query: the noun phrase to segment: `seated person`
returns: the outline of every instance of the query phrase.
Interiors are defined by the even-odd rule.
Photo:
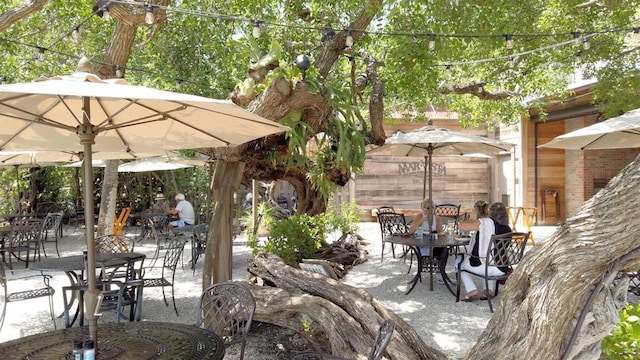
[[[509,225],[509,218],[507,210],[504,204],[498,202],[492,204],[489,208],[487,203],[483,201],[477,201],[473,207],[479,219],[466,221],[459,223],[459,229],[466,231],[476,231],[475,236],[470,239],[469,248],[472,254],[464,255],[462,253],[456,261],[456,265],[460,264],[460,268],[478,275],[485,275],[485,267],[484,262],[486,258],[486,252],[492,235],[507,233],[512,231]],[[461,301],[473,301],[478,299],[485,300],[493,294],[491,289],[495,289],[495,280],[489,280],[489,289],[485,288],[485,280],[482,281],[483,287],[483,292],[479,293],[473,280],[473,276],[466,272],[461,272],[461,280],[466,292],[466,297]],[[489,266],[489,275],[501,275],[505,272],[494,266]]]
[[[193,207],[189,201],[185,200],[185,195],[180,193],[175,196],[176,207],[171,209],[171,208],[166,210],[167,214],[178,215],[179,220],[169,222],[169,229],[172,230],[177,227],[182,227],[195,224],[195,213]]]
[[[421,203],[422,212],[415,217],[408,231],[408,234],[414,234],[418,228],[421,228],[423,234],[437,233],[442,227],[442,221],[440,217],[435,215],[433,203],[424,198]],[[444,251],[444,247],[431,247],[425,246],[420,248],[420,253],[422,257],[429,257],[432,248],[433,248],[433,259],[439,259],[442,255]],[[440,283],[443,282],[441,273],[437,271],[436,281]],[[429,214],[433,214],[432,215],[430,224],[431,228],[429,232]],[[428,262],[423,262],[423,264],[429,266]]]

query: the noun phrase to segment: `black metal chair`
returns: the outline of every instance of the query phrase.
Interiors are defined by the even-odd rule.
[[[209,227],[207,223],[194,226],[192,233],[191,248],[192,253],[191,264],[191,268],[193,271],[194,276],[195,274],[195,269],[197,261],[201,255],[204,255],[206,248]]]
[[[395,327],[394,321],[388,320],[382,323],[375,338],[374,343],[367,358],[369,360],[380,360],[382,357],[392,337]],[[293,360],[323,359],[348,360],[345,358],[330,354],[314,352],[304,352],[293,357]]]
[[[442,225],[447,225],[451,220],[453,223],[453,229],[456,233],[458,229],[458,225],[461,220],[460,213],[460,209],[461,205],[449,204],[439,204],[435,206],[435,215],[439,217],[442,221]],[[455,250],[450,253],[455,256],[460,252],[460,246],[452,246],[453,250]],[[439,232],[442,229],[438,229]]]
[[[212,285],[203,291],[200,301],[199,308],[197,315],[196,326],[209,330],[223,338],[226,347],[239,343],[241,344],[241,348],[240,359],[243,360],[248,333],[252,323],[256,307],[255,299],[249,289],[245,286],[236,282],[224,282]]]
[[[507,280],[512,270],[521,260],[524,254],[525,247],[530,233],[516,232],[511,232],[492,236],[488,244],[487,255],[484,262],[484,266],[480,265],[483,271],[483,274],[477,274],[461,268],[461,263],[457,265],[456,274],[457,285],[456,290],[456,302],[460,301],[461,276],[461,272],[465,272],[484,279],[485,283],[485,289],[489,289],[489,280],[496,280],[495,290],[493,288],[493,294],[487,294],[487,298],[490,310],[493,314],[493,308],[491,298],[497,295],[500,282]],[[489,267],[499,267],[504,273],[500,275],[493,276],[489,275]],[[464,256],[471,256],[469,253]]]
[[[51,242],[55,243],[56,251],[59,258],[60,256],[58,246],[58,236],[63,218],[63,214],[60,212],[56,213],[48,213],[44,218],[42,225],[42,237],[41,241],[43,253],[47,257],[45,246],[45,244]]]
[[[6,313],[8,303],[40,298],[45,296],[49,298],[49,303],[51,318],[54,325],[54,330],[56,327],[53,303],[53,296],[55,292],[54,288],[50,286],[50,282],[51,276],[43,274],[14,277],[8,278],[4,266],[4,262],[0,261],[0,286],[3,290],[3,298],[0,298],[2,302],[2,312],[0,316],[0,331],[2,328]],[[38,288],[12,292],[8,290],[11,282],[23,281],[29,278],[34,278],[36,277],[42,277],[43,279],[44,286]]]
[[[407,226],[404,214],[400,213],[390,212],[378,212],[378,221],[380,225],[382,245],[381,260],[382,263],[384,252],[385,244],[385,238],[392,235],[396,235],[408,232],[408,226]],[[395,258],[395,249],[391,244],[392,253]]]
[[[101,316],[103,311],[115,311],[117,322],[120,323],[121,319],[126,318],[130,321],[140,321],[142,311],[143,281],[140,277],[142,273],[142,267],[145,258],[144,254],[139,256],[128,258],[126,263],[122,264],[116,265],[108,260],[97,264],[100,271],[98,276],[97,287],[101,292],[100,302],[96,312],[100,312],[96,316]],[[78,297],[78,306],[82,307],[79,311],[81,316],[81,327],[84,313],[84,293],[89,289],[84,278],[81,284],[68,286],[63,287],[63,300],[65,308],[64,315],[64,322],[66,328],[70,327],[73,322],[70,318],[69,311],[73,296],[69,299],[68,295],[75,291]],[[129,316],[124,316],[124,308],[129,306]]]
[[[11,223],[11,228],[10,233],[6,241],[6,245],[9,261],[9,268],[13,270],[12,257],[25,262],[25,267],[28,267],[31,256],[33,254],[33,260],[40,260],[40,251],[42,235],[42,228],[43,220],[41,219],[26,217],[15,218]]]
[[[162,287],[162,291],[165,304],[167,306],[169,305],[165,294],[165,287],[170,286],[174,310],[178,317],[178,312],[175,300],[175,293],[174,288],[176,267],[182,255],[186,241],[182,238],[178,237],[169,243],[165,248],[166,252],[165,253],[160,277],[154,277],[146,278],[144,273],[148,270],[154,267],[147,267],[143,269],[142,279],[144,287]],[[169,280],[167,275],[164,274],[169,271],[171,272],[171,280]]]
[[[134,241],[124,235],[109,234],[100,236],[95,239],[96,247],[96,253],[124,253],[133,252],[134,248]]]

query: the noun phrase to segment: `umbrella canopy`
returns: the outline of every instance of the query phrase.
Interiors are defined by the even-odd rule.
[[[138,154],[188,148],[205,148],[237,145],[262,137],[286,131],[287,127],[260,117],[230,102],[136,86],[127,85],[123,80],[103,81],[91,73],[79,72],[69,75],[27,83],[0,85],[0,150],[9,151],[29,150],[34,151],[55,151],[84,152],[83,176],[86,225],[88,291],[85,299],[91,337],[97,340],[97,322],[95,310],[100,293],[96,287],[95,260],[95,248],[93,228],[93,187],[91,166],[93,151]]]
[[[479,154],[496,154],[502,151],[509,151],[515,145],[488,138],[457,132],[429,125],[410,132],[398,132],[386,139],[385,144],[368,152],[368,154],[375,155],[425,157],[423,197],[426,198],[427,176],[428,178],[428,195],[429,203],[432,203],[432,155],[458,155]],[[428,217],[429,227],[432,221]]]
[[[554,148],[572,150],[635,148],[640,147],[640,109],[636,109],[619,116],[558,136],[549,142],[538,146],[540,148]]]
[[[136,172],[159,171],[174,170],[184,168],[192,167],[192,165],[176,163],[172,163],[155,159],[143,159],[121,164],[118,168],[118,172]]]

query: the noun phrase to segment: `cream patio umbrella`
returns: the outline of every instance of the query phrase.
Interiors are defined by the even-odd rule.
[[[555,148],[569,150],[576,150],[634,148],[640,147],[640,109],[635,109],[617,117],[612,118],[556,137],[552,140],[544,144],[538,146],[538,148]]]
[[[122,79],[102,80],[89,72],[77,72],[71,75],[37,80],[33,83],[0,84],[0,151],[58,151],[83,152],[84,201],[86,211],[87,229],[93,229],[93,183],[91,166],[93,152],[140,154],[179,149],[235,146],[259,138],[286,131],[287,127],[260,117],[230,102],[130,85],[126,84]],[[93,231],[86,231],[88,288],[86,306],[92,338],[97,339],[97,320],[94,315],[99,293],[96,287],[95,265],[95,248]]]
[[[510,151],[514,145],[485,137],[457,132],[429,125],[410,132],[398,132],[387,138],[384,145],[370,150],[367,154],[376,155],[422,157],[426,160],[423,178],[423,197],[425,199],[428,185],[428,199],[432,204],[432,155],[447,155],[496,154],[502,151]],[[428,217],[429,228],[431,228],[431,218]]]

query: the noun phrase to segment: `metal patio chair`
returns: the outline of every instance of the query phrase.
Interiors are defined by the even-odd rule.
[[[241,348],[240,359],[243,360],[248,333],[252,323],[256,307],[256,302],[251,292],[246,286],[236,282],[224,282],[212,285],[203,291],[200,301],[199,310],[197,314],[196,326],[209,330],[222,337],[226,347],[239,343],[241,344]]]
[[[170,242],[165,248],[166,251],[164,256],[161,273],[161,277],[155,277],[146,278],[144,273],[149,269],[154,267],[147,267],[143,269],[142,279],[144,287],[162,287],[163,298],[166,306],[169,306],[165,293],[165,287],[170,286],[172,299],[174,310],[177,316],[179,316],[175,300],[175,292],[174,288],[177,265],[182,255],[186,241],[182,238],[178,237]],[[171,277],[169,281],[168,272],[171,272]]]

